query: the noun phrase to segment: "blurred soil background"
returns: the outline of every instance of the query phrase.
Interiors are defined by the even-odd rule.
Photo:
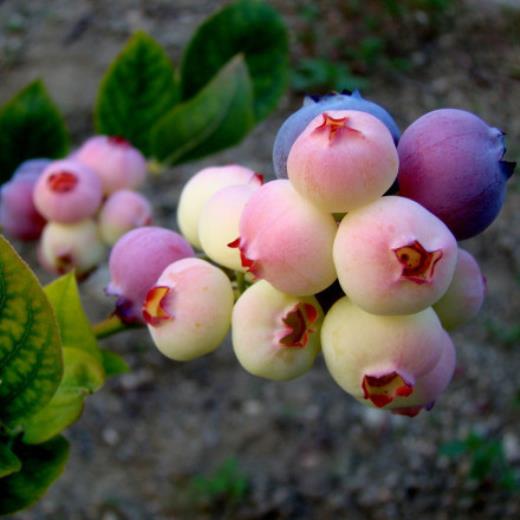
[[[499,219],[481,236],[462,244],[478,257],[488,281],[488,298],[478,319],[453,335],[459,352],[455,379],[432,411],[410,420],[363,407],[344,394],[329,377],[321,359],[309,374],[291,383],[274,383],[251,377],[238,366],[228,342],[212,356],[185,364],[170,362],[154,349],[145,331],[123,333],[105,342],[128,360],[133,372],[108,382],[104,389],[89,399],[83,416],[66,434],[72,442],[71,458],[62,477],[34,509],[14,516],[19,520],[264,519],[520,519],[520,247],[520,179],[518,172],[509,184],[508,198]],[[175,227],[175,210],[180,188],[193,173],[205,165],[239,162],[272,176],[271,147],[280,123],[301,104],[303,93],[355,87],[389,109],[403,129],[426,111],[442,107],[466,108],[507,132],[509,160],[520,160],[520,0],[319,0],[276,0],[271,2],[282,14],[291,32],[292,85],[276,112],[260,125],[239,147],[150,179],[144,191],[154,200],[159,223]],[[0,103],[35,77],[42,77],[66,117],[76,145],[92,132],[92,108],[98,83],[104,71],[133,30],[145,29],[164,45],[176,63],[194,27],[223,2],[200,0],[0,0]],[[82,288],[92,320],[105,317],[112,308],[101,292],[107,278],[106,269],[100,269]]]

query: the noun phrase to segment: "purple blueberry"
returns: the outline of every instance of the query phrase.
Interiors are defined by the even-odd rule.
[[[302,107],[285,120],[277,133],[273,147],[273,164],[276,175],[280,178],[287,178],[287,160],[291,147],[297,138],[314,118],[325,111],[338,110],[355,110],[369,113],[383,122],[391,133],[395,143],[399,141],[400,133],[399,128],[390,114],[381,106],[362,97],[358,90],[351,93],[331,94],[320,97],[306,97]]]
[[[500,130],[489,126],[477,116],[469,112],[456,109],[440,109],[423,115],[405,130],[398,145],[400,164],[398,180],[401,195],[415,200],[432,212],[446,224],[459,241],[476,235],[488,227],[498,214],[504,201],[507,180],[512,174],[516,164],[502,160],[505,153],[504,133]]]
[[[41,173],[41,169],[31,167],[27,168],[23,168],[24,163],[15,173],[12,179],[2,186],[0,193],[0,225],[5,233],[12,238],[22,240],[34,240],[39,238],[46,222],[45,218],[38,212],[33,201],[33,195],[34,187]]]
[[[134,229],[122,236],[112,249],[109,261],[109,268],[111,280],[106,290],[107,294],[117,296],[116,307],[116,312],[125,322],[129,323],[138,321],[143,322],[141,311],[145,298],[150,288],[154,285],[161,274],[168,265],[180,259],[194,256],[194,251],[186,240],[176,232],[163,228],[151,226]]]
[[[36,158],[25,161],[19,165],[13,174],[13,178],[21,176],[28,174],[39,176],[43,171],[52,161],[51,159],[41,158]]]

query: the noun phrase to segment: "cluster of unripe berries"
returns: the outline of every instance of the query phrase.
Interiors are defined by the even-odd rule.
[[[456,243],[484,230],[498,214],[504,198],[506,181],[515,165],[504,161],[503,133],[468,112],[451,109],[438,110],[422,116],[400,136],[397,125],[385,110],[353,93],[310,99],[283,124],[276,138],[273,157],[277,179],[264,184],[261,175],[239,165],[207,168],[197,173],[183,188],[178,207],[178,223],[182,234],[153,226],[128,232],[114,247],[110,259],[111,282],[107,292],[117,296],[117,312],[124,320],[145,322],[159,350],[172,359],[186,361],[217,349],[231,325],[234,352],[242,366],[252,374],[276,380],[293,379],[308,370],[321,350],[333,379],[362,403],[411,416],[430,408],[453,376],[456,354],[448,331],[475,317],[484,299],[485,283],[476,260]],[[205,259],[196,256],[194,248],[201,250]]]
[[[0,198],[0,224],[7,235],[20,240],[33,240],[40,239],[38,253],[40,263],[51,273],[62,274],[73,269],[80,278],[85,276],[104,259],[107,246],[111,246],[125,233],[133,228],[151,224],[152,209],[145,197],[134,190],[144,181],[147,170],[146,160],[140,152],[120,137],[95,136],[89,139],[77,150],[67,158],[60,160],[37,159],[26,161],[15,172],[11,180],[2,187]]]

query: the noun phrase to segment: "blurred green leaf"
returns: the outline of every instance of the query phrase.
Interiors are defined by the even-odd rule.
[[[178,102],[180,95],[178,82],[173,65],[161,45],[143,31],[134,34],[107,71],[101,83],[97,98],[95,112],[95,122],[98,132],[109,135],[123,136],[146,155],[150,155],[151,149],[149,139],[150,128]]]
[[[21,469],[21,463],[20,461],[7,445],[0,443],[0,478],[1,478],[16,472]]]
[[[31,83],[16,94],[13,98],[0,108],[0,183],[4,182],[9,179],[18,165],[27,159],[39,157],[58,158],[64,156],[68,149],[68,135],[64,121],[58,109],[49,96],[42,81],[38,80]]]
[[[59,384],[62,373],[62,357],[58,326],[52,309],[38,281],[30,269],[17,254],[6,240],[0,237],[0,421],[8,425],[16,425],[19,421],[32,415],[48,403]]]
[[[70,272],[53,281],[44,288],[44,290],[55,312],[60,331],[63,348],[75,348],[85,350],[100,363],[102,362],[102,355],[97,343],[92,327],[82,305],[77,284],[76,278],[73,272]]]
[[[68,456],[69,446],[65,438],[59,436],[44,444],[33,446],[18,443],[13,450],[16,456],[20,460],[22,465],[21,470],[6,477],[0,479],[0,514],[9,514],[25,508],[37,501],[45,492],[52,482],[57,479],[62,472]]]
[[[97,390],[103,385],[105,378],[105,373],[101,364],[86,351],[74,348],[63,349],[64,375],[56,393],[48,404],[36,414],[32,416],[24,424],[24,431],[23,440],[28,444],[38,444],[44,442],[58,434],[77,420],[82,413],[85,397]]]
[[[130,368],[126,361],[118,354],[109,350],[101,349],[104,370],[107,377],[109,377],[124,374],[129,372]]]
[[[171,164],[176,164],[208,155],[237,143],[242,140],[254,124],[251,83],[242,56],[238,56],[233,59],[192,99],[175,107],[153,128],[151,136],[154,156],[158,159]]]
[[[288,79],[288,34],[282,19],[276,10],[263,1],[255,0],[239,0],[226,6],[209,18],[198,28],[185,50],[181,65],[181,74],[182,96],[184,100],[189,99],[203,89],[229,60],[240,53],[244,56],[252,81],[254,96],[254,111],[256,120],[264,119],[275,106],[286,88]]]

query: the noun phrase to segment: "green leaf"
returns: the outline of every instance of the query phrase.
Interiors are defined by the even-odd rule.
[[[182,104],[178,105],[153,128],[151,136],[154,156],[165,162],[175,164],[205,156],[240,142],[254,124],[251,83],[242,56],[237,56],[226,65],[208,85],[193,98]]]
[[[59,384],[62,374],[62,361],[60,340],[58,326],[52,309],[40,285],[32,272],[6,240],[0,237],[0,421],[8,425],[13,425],[41,409],[51,398]]]
[[[243,54],[252,80],[254,95],[254,109],[256,120],[264,119],[275,106],[286,88],[288,80],[288,37],[286,28],[280,15],[269,4],[256,0],[239,0],[225,7],[206,20],[197,30],[185,50],[181,66],[182,99],[189,99],[202,89],[230,59],[238,54]]]
[[[101,364],[102,362],[102,355],[100,350],[89,320],[85,313],[81,302],[76,280],[74,273],[71,272],[55,280],[44,288],[46,294],[55,312],[60,331],[63,348],[75,348],[85,350]]]
[[[120,355],[114,352],[102,349],[101,351],[103,359],[103,366],[107,377],[119,375],[127,373],[130,371],[129,365],[127,363]]]
[[[68,149],[68,134],[62,117],[57,108],[50,98],[42,82],[38,80],[29,84],[4,105],[0,109],[0,182],[7,181],[17,166],[27,159],[39,157],[58,158],[64,156]]]
[[[21,462],[11,450],[9,447],[4,444],[0,444],[0,478],[4,477],[13,473],[18,472],[21,468]]]
[[[118,135],[126,138],[146,155],[150,154],[149,132],[151,127],[179,101],[179,85],[174,69],[164,49],[152,38],[144,32],[137,32],[131,38],[108,70],[103,79],[97,97],[95,113],[95,122],[98,132],[110,135]]]
[[[20,459],[22,466],[20,471],[0,480],[0,514],[9,514],[28,507],[39,499],[47,489],[61,474],[68,457],[69,445],[65,438],[60,436],[53,439],[44,444],[30,446],[19,443],[14,450],[15,455]]]
[[[36,444],[44,442],[58,434],[77,420],[82,413],[85,397],[97,390],[103,385],[105,378],[105,373],[101,364],[86,351],[74,348],[67,348],[63,349],[64,371],[63,379],[56,393],[48,404],[24,424],[24,432],[23,441],[29,444]]]

